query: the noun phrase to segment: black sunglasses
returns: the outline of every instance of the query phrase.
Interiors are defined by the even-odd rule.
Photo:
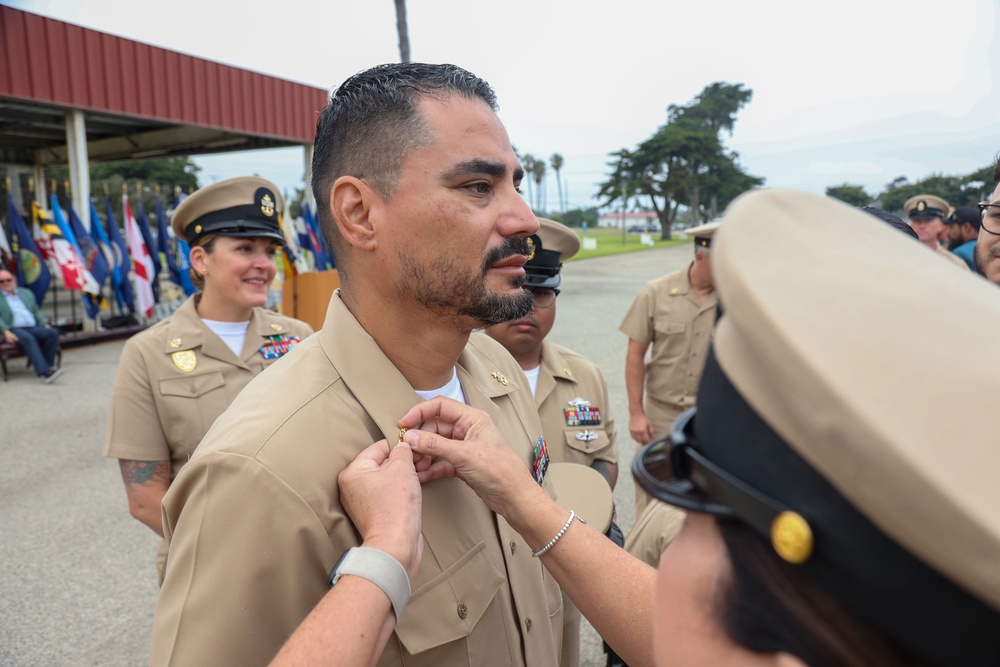
[[[740,520],[763,535],[769,537],[776,552],[784,559],[794,563],[804,562],[812,552],[812,533],[807,522],[793,510],[740,480],[712,462],[700,450],[694,432],[697,407],[685,412],[675,421],[667,438],[657,440],[644,447],[633,460],[632,473],[638,485],[654,498],[689,511],[704,513],[726,519]]]

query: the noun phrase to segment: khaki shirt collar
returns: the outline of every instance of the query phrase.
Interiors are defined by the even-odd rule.
[[[410,408],[423,401],[344,304],[337,289],[331,299],[324,325],[319,333],[320,345],[338,372],[342,380],[374,422],[391,446],[399,441],[398,421]],[[468,344],[457,361],[457,372],[468,404],[486,412],[494,419],[498,418],[498,412],[491,399],[514,391],[519,385],[513,378],[505,378],[507,385],[491,375],[498,370],[487,368]]]
[[[545,339],[542,344],[541,359],[542,361],[535,396],[535,407],[540,407],[556,387],[556,378],[576,384],[576,379],[558,350],[555,346]]]
[[[173,313],[169,321],[164,346],[165,354],[200,348],[203,355],[237,366],[249,369],[247,363],[259,350],[265,337],[287,333],[280,324],[281,331],[272,330],[271,324],[258,308],[253,310],[240,358],[236,356],[225,342],[209,330],[197,313],[196,306],[198,295],[193,295]]]
[[[704,303],[700,302],[696,293],[690,282],[689,273],[693,265],[693,261],[685,270],[678,272],[672,276],[667,287],[667,295],[677,297],[686,297],[688,301],[695,305],[701,310],[711,309],[716,307],[717,301],[717,294],[714,289]]]

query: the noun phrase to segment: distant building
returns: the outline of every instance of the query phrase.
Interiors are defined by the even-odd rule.
[[[624,214],[625,224],[627,229],[632,228],[644,230],[659,229],[660,225],[657,215],[654,211],[643,211],[641,212],[630,212]],[[603,228],[621,228],[623,214],[620,212],[608,212],[600,215],[598,219],[598,227]]]

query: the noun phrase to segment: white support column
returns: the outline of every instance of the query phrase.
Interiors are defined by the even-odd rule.
[[[43,209],[48,210],[49,207],[47,189],[47,183],[45,182],[44,165],[37,163],[33,167],[33,177],[35,189],[34,195],[35,199]],[[31,206],[27,207],[29,215]]]
[[[66,121],[66,130],[70,178],[73,206],[80,219],[86,228],[90,230],[90,217],[89,212],[90,200],[89,158],[87,149],[86,128],[84,113],[78,110],[68,110],[65,115]]]
[[[313,156],[314,144],[307,144],[303,146],[304,156],[304,186],[306,197],[313,211],[316,211],[316,202],[311,188],[312,172],[311,168]]]

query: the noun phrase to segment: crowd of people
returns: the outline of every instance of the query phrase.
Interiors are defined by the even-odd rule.
[[[580,250],[577,234],[553,220],[537,220],[519,191],[523,175],[488,83],[456,65],[380,65],[353,76],[333,91],[317,123],[311,182],[323,231],[336,259],[340,281],[320,330],[263,309],[282,236],[276,217],[283,203],[275,185],[255,176],[222,181],[188,196],[172,216],[173,231],[191,245],[191,272],[200,291],[170,317],[128,340],[119,363],[103,453],[119,461],[131,514],[164,538],[156,560],[161,586],[153,624],[152,665],[506,665],[579,667],[581,615],[605,639],[608,665],[988,665],[1000,662],[999,492],[991,477],[1000,459],[990,440],[992,321],[1000,321],[1000,271],[1000,161],[990,202],[956,209],[932,194],[916,195],[903,206],[909,221],[795,190],[761,190],[741,195],[718,221],[689,230],[694,250],[689,266],[643,286],[623,321],[629,434],[641,449],[625,462],[637,482],[636,523],[625,537],[617,526],[611,493],[620,475],[620,444],[605,379],[596,365],[548,338],[557,313],[562,263]],[[47,324],[6,271],[0,271],[0,328],[9,342],[24,341]],[[31,361],[43,379],[58,374],[50,349],[40,344]],[[963,354],[927,341],[960,340]]]

